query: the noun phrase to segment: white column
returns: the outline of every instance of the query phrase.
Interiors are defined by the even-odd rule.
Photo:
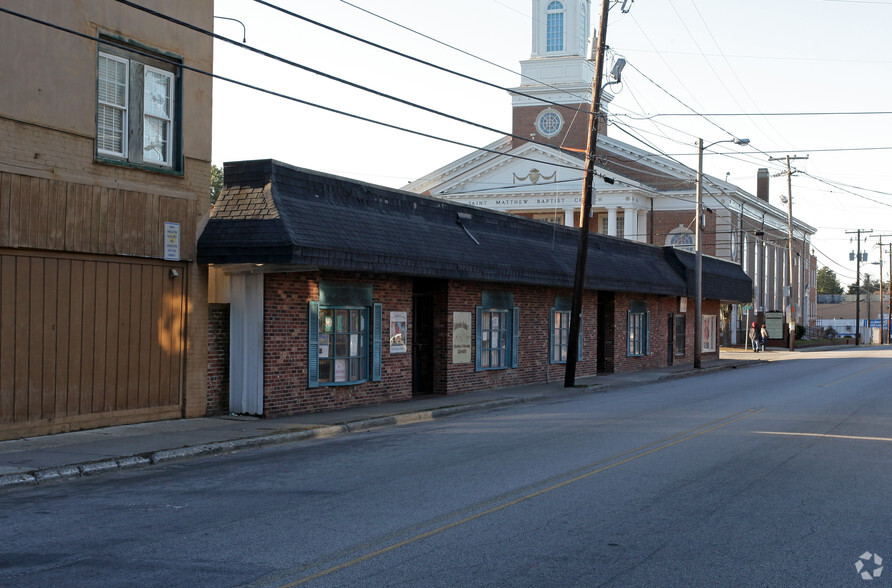
[[[564,209],[564,225],[570,227],[574,227],[574,215],[575,209],[570,208],[568,209]]]
[[[608,236],[617,236],[617,207],[611,206],[607,207],[608,217]]]
[[[648,241],[648,213],[646,209],[639,209],[638,212],[638,218],[639,236],[638,241],[645,243]]]
[[[637,211],[633,208],[627,206],[624,210],[624,238],[636,241],[640,239],[637,228],[637,222],[638,218]]]

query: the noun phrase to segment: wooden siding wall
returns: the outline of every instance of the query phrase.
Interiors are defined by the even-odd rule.
[[[194,200],[159,195],[0,172],[0,247],[46,249],[61,251],[158,258],[163,258],[164,222],[176,222],[180,224],[181,259],[189,260],[195,259],[196,235],[196,208]]]
[[[134,416],[150,412],[157,418],[179,417],[182,407],[186,265],[147,260],[57,255],[0,249],[0,414],[0,440],[36,431],[53,432],[135,420]],[[175,267],[181,276],[169,278],[170,267]]]

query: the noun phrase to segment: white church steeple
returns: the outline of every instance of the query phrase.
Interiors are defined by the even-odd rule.
[[[521,61],[521,86],[512,89],[523,94],[512,94],[513,120],[513,134],[564,147],[584,148],[587,140],[589,119],[586,113],[590,110],[594,63],[586,58],[589,38],[593,31],[590,22],[590,0],[532,0],[532,51],[530,59]],[[602,107],[610,100],[610,96],[604,94]]]

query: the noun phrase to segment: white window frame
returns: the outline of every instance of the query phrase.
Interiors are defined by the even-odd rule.
[[[180,129],[177,99],[180,81],[175,64],[171,64],[169,69],[164,69],[167,59],[158,59],[119,47],[100,47],[97,60],[96,133],[96,155],[98,160],[105,163],[123,164],[161,171],[181,172],[182,163],[179,159]],[[126,64],[125,102],[123,106],[108,103],[100,98],[101,70],[99,65],[103,59]],[[122,151],[115,151],[107,148],[107,137],[108,127],[101,124],[101,110],[114,108],[123,113],[123,130]],[[147,107],[148,79],[156,75],[161,76],[167,80],[166,112],[158,112]],[[147,121],[154,121],[166,143],[161,150],[158,157],[147,156]],[[141,86],[142,92],[136,89]]]
[[[175,78],[172,73],[145,64],[145,70],[143,76],[144,87],[142,127],[143,131],[143,161],[168,167],[172,166],[173,120],[176,106],[175,101]],[[151,73],[167,78],[168,93],[167,98],[167,113],[149,113],[146,105],[148,101],[146,94],[149,87],[148,80]],[[162,121],[166,142],[164,146],[163,161],[146,158],[146,147],[147,135],[145,131],[149,119]]]
[[[125,157],[128,152],[129,121],[130,67],[130,61],[115,55],[100,52],[99,57],[100,62],[104,59],[124,64],[125,68],[125,76],[123,105],[114,104],[103,100],[97,87],[97,149],[99,153],[120,157]],[[101,122],[102,118],[98,112],[103,108],[122,112],[121,151],[106,149],[100,146],[108,142],[101,140],[100,135],[104,127]],[[101,84],[100,74],[103,68],[98,67],[97,74],[98,83]],[[112,129],[112,132],[117,132],[117,129]]]
[[[559,53],[565,51],[565,39],[564,35],[565,27],[565,11],[562,2],[555,0],[548,3],[546,11],[546,53]]]

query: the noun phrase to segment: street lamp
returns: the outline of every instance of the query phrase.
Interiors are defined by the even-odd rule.
[[[703,157],[704,150],[716,144],[729,142],[739,145],[745,145],[749,144],[749,139],[740,139],[736,138],[717,141],[704,146],[702,137],[698,141],[698,163],[696,197],[695,240],[696,263],[695,270],[695,314],[694,337],[694,368],[698,370],[701,366],[702,308],[702,254],[701,231],[702,203]]]

